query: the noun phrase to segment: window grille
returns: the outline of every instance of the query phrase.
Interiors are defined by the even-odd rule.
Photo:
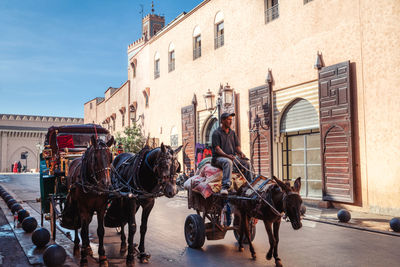
[[[200,35],[194,38],[194,46],[193,55],[193,59],[197,59],[197,58],[201,57],[201,37]]]
[[[158,58],[155,62],[154,75],[154,79],[156,79],[160,77],[160,61]]]
[[[224,45],[224,22],[222,22],[218,24],[217,23],[216,28],[215,46],[215,50],[216,49]]]
[[[170,73],[172,71],[175,70],[175,52],[173,51],[172,50],[169,54],[169,62],[168,67]]]
[[[266,23],[268,23],[275,19],[279,18],[279,4],[277,4],[267,9],[265,12]]]

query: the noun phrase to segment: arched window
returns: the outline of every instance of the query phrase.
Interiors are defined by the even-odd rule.
[[[293,180],[298,177],[302,177],[302,182],[301,195],[307,197],[322,198],[322,182],[320,141],[319,124],[319,119],[318,114],[313,105],[305,99],[297,99],[292,102],[285,110],[281,118],[280,127],[280,131],[284,136],[284,140],[282,144],[282,166],[283,178],[286,180]]]
[[[131,64],[132,71],[132,75],[134,79],[136,76],[137,62],[135,58],[130,64]]]
[[[154,79],[158,79],[156,78],[160,77],[160,56],[158,52],[156,52],[154,58]]]
[[[197,26],[194,28],[193,35],[193,59],[197,59],[197,58],[201,57],[201,31],[199,26]]]
[[[214,36],[215,42],[215,49],[216,49],[224,45],[224,15],[222,11],[220,11],[216,14],[214,22],[214,26],[215,38]]]
[[[168,69],[170,73],[172,71],[175,70],[175,48],[173,43],[170,43],[168,53]]]

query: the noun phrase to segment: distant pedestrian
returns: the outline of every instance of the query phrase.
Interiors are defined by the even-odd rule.
[[[20,161],[19,160],[17,165],[18,171],[19,174],[21,172],[21,168],[22,166]]]
[[[18,172],[18,163],[16,162],[14,162],[13,168],[13,172],[16,173]]]

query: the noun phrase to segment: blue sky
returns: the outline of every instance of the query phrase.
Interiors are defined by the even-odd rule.
[[[127,46],[141,36],[141,3],[145,14],[149,13],[151,9],[151,0],[0,0],[0,113],[74,117],[83,117],[83,103],[98,96],[104,96],[104,92],[109,86],[118,87],[127,80],[127,57],[126,52]],[[188,12],[203,0],[155,0],[155,13],[165,15],[167,23],[184,11]]]

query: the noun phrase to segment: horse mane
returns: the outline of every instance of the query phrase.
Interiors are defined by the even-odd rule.
[[[86,176],[87,178],[88,172],[88,162],[90,157],[93,150],[92,148],[95,146],[91,145],[85,152],[83,156],[82,157],[81,174],[81,179],[84,180]]]

